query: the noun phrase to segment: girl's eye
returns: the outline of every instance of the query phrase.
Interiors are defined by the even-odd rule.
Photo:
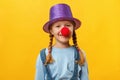
[[[61,26],[58,26],[60,25],[56,26],[58,28]]]
[[[68,26],[68,27],[72,25],[67,24],[66,26]]]

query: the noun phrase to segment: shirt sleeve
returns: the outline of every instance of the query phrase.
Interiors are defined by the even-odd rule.
[[[79,80],[89,80],[88,75],[88,64],[86,59],[86,55],[84,51],[82,50],[83,53],[85,58],[85,62],[83,66],[80,67],[82,68],[81,75],[81,79]]]
[[[40,54],[39,54],[36,61],[36,67],[35,80],[44,80],[44,66],[41,60]]]

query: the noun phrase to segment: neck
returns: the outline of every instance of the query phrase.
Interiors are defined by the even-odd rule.
[[[61,48],[66,48],[70,47],[70,46],[69,42],[65,43],[55,43],[54,47]]]

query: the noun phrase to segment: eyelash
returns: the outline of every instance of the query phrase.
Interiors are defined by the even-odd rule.
[[[68,24],[68,25],[65,26],[72,26]]]
[[[61,26],[56,26],[58,28]]]

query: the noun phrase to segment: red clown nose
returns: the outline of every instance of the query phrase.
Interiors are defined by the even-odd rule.
[[[70,31],[67,27],[63,27],[61,30],[61,32],[62,36],[66,37],[70,35]]]

